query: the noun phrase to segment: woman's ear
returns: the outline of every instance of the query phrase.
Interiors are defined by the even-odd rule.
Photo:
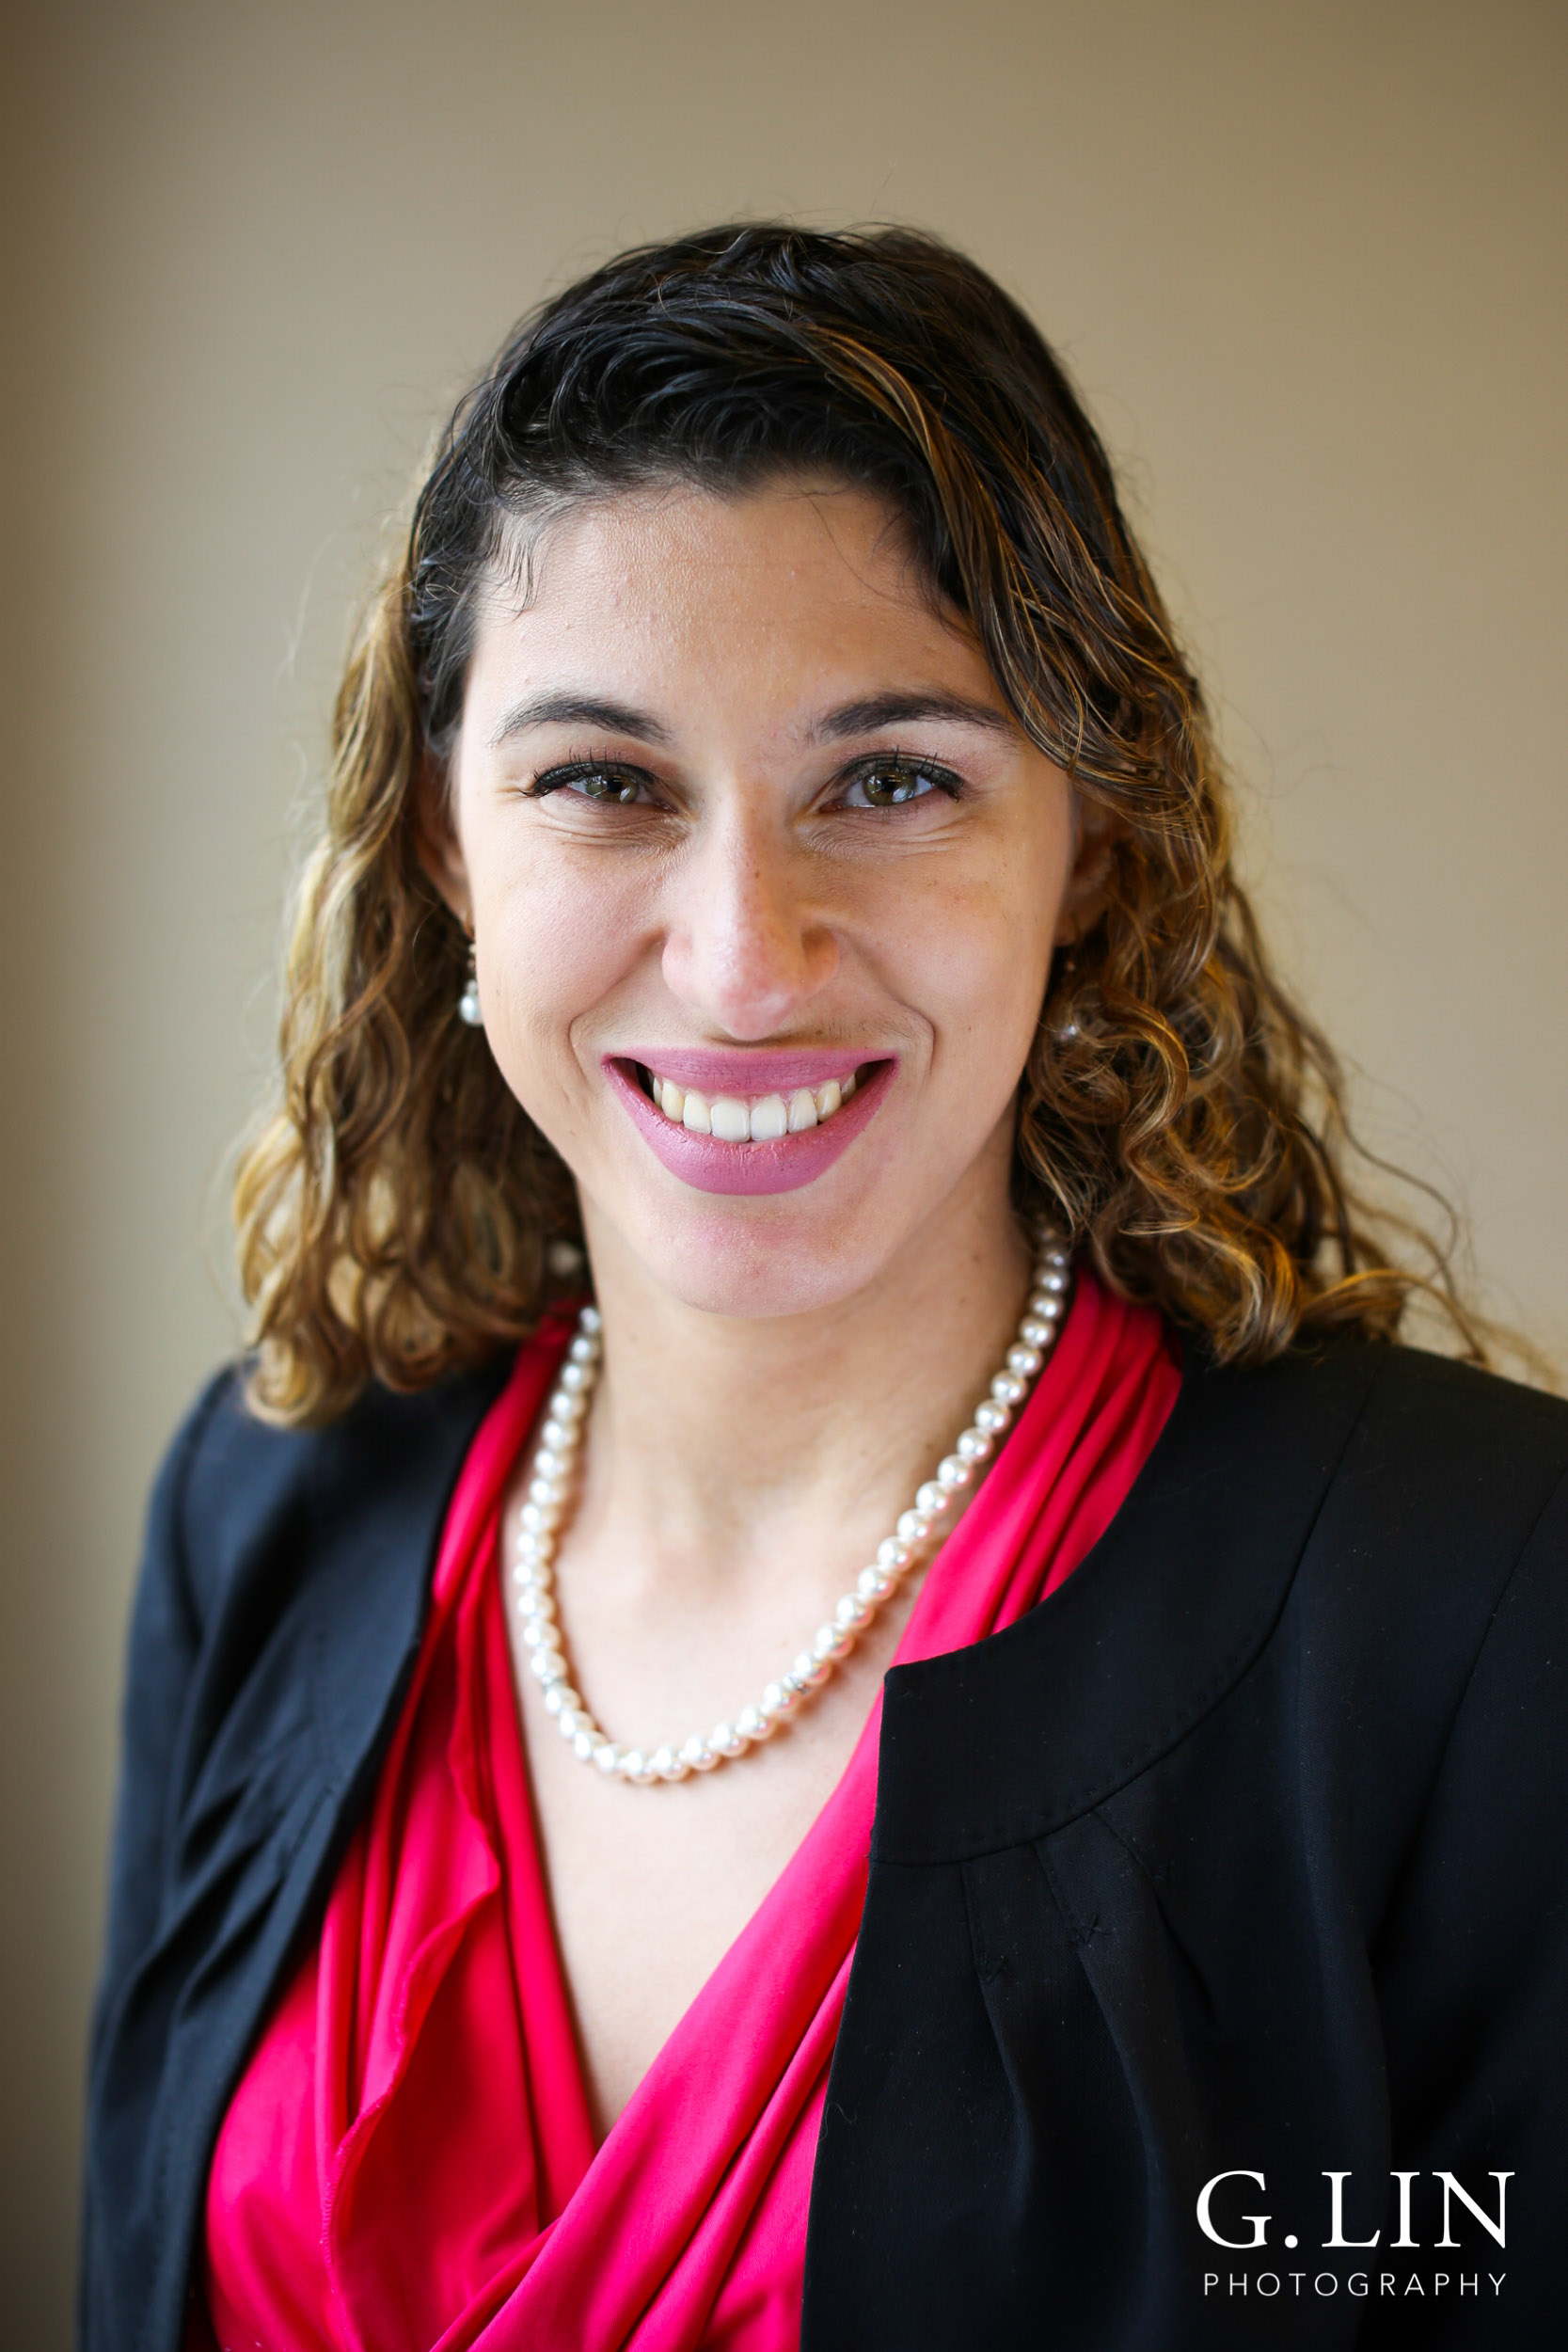
[[[417,856],[430,882],[470,937],[472,929],[471,895],[463,851],[452,815],[452,798],[447,780],[428,758],[422,762],[413,788],[413,841]]]
[[[1100,919],[1107,903],[1117,845],[1125,834],[1125,823],[1113,810],[1074,792],[1075,853],[1058,920],[1055,945],[1065,947],[1086,935]]]

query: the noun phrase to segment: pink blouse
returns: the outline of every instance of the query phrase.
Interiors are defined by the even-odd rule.
[[[569,1335],[558,1325],[524,1349],[463,1466],[437,1552],[431,1613],[409,1692],[370,1809],[346,1850],[320,1930],[272,2015],[230,2106],[209,2174],[204,2272],[209,2339],[198,2309],[191,2338],[233,2352],[784,2352],[799,2343],[807,2212],[817,2133],[864,1891],[876,1787],[879,1698],[838,1785],[774,1887],[692,2003],[601,2146],[594,2139],[531,1810],[498,1566],[499,1506]],[[1180,1386],[1172,1345],[1156,1314],[1121,1304],[1082,1275],[1060,1342],[979,1494],[931,1567],[897,1652],[902,1661],[958,1648],[1014,1621],[1064,1581],[1104,1530],[1145,1462]]]

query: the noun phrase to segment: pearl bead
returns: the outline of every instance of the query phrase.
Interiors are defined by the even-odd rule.
[[[581,1395],[592,1384],[592,1372],[584,1363],[568,1360],[562,1364],[559,1375],[561,1388],[569,1394]]]
[[[876,1613],[858,1594],[846,1595],[838,1603],[834,1614],[834,1621],[841,1629],[853,1631],[862,1630],[873,1621]]]
[[[554,1716],[562,1707],[582,1708],[581,1696],[571,1684],[562,1667],[549,1681],[544,1695],[545,1705],[547,1712]]]
[[[895,1580],[877,1565],[871,1565],[862,1571],[856,1582],[855,1591],[863,1599],[869,1602],[881,1602],[895,1589]]]
[[[675,1750],[665,1743],[655,1750],[648,1759],[651,1770],[660,1781],[674,1782],[687,1777],[690,1768],[685,1764]]]
[[[564,1385],[561,1385],[553,1391],[548,1403],[547,1410],[550,1417],[560,1422],[570,1425],[579,1422],[586,1410],[586,1397]]]
[[[549,1649],[560,1650],[562,1646],[562,1636],[556,1626],[536,1614],[525,1621],[522,1629],[522,1638],[525,1647],[531,1650]]]
[[[914,1554],[909,1544],[895,1537],[890,1537],[879,1544],[877,1556],[879,1564],[886,1570],[899,1574],[910,1565]]]
[[[561,1652],[541,1647],[533,1651],[529,1661],[531,1672],[543,1682],[552,1682],[558,1680],[564,1671]]]
[[[992,1437],[1001,1435],[1009,1426],[1011,1415],[1006,1406],[994,1401],[988,1401],[977,1407],[974,1417],[976,1428]]]
[[[814,1690],[821,1687],[832,1676],[832,1663],[819,1659],[814,1650],[806,1650],[800,1654],[791,1668],[791,1678],[806,1690]]]
[[[1048,1294],[1059,1295],[1066,1292],[1068,1279],[1065,1271],[1053,1263],[1046,1262],[1037,1275],[1037,1287]]]
[[[958,1439],[957,1452],[967,1464],[975,1465],[987,1459],[993,1449],[991,1438],[984,1429],[974,1427],[965,1431]]]
[[[776,1726],[774,1722],[752,1705],[744,1709],[736,1719],[735,1728],[736,1736],[750,1744],[761,1743],[769,1738]]]
[[[595,1339],[587,1333],[580,1333],[573,1340],[567,1351],[568,1360],[579,1365],[593,1365],[596,1360],[600,1351]]]
[[[896,1533],[900,1541],[912,1546],[920,1544],[930,1533],[929,1518],[917,1511],[910,1510],[901,1514],[896,1523]]]
[[[991,1395],[999,1403],[1012,1406],[1022,1401],[1027,1392],[1027,1383],[1005,1372],[995,1375],[991,1384]]]
[[[813,1646],[815,1654],[819,1661],[836,1663],[849,1655],[854,1646],[854,1633],[849,1629],[831,1622],[819,1629]]]
[[[558,1614],[558,1605],[551,1592],[545,1587],[536,1587],[528,1595],[526,1606],[524,1594],[518,1593],[519,1606],[527,1619],[535,1619],[554,1623]]]
[[[952,1490],[959,1489],[972,1483],[974,1473],[971,1462],[960,1454],[956,1453],[945,1457],[938,1467],[938,1479],[943,1487]]]
[[[560,1505],[544,1505],[537,1501],[531,1500],[522,1505],[518,1517],[523,1529],[529,1534],[541,1534],[553,1533],[560,1518]]]
[[[557,1457],[566,1454],[575,1456],[578,1433],[569,1424],[549,1418],[545,1423],[541,1432],[542,1445]]]
[[[1032,1348],[1040,1349],[1048,1345],[1053,1334],[1052,1325],[1035,1315],[1027,1315],[1020,1325],[1019,1337],[1022,1343]]]
[[[578,1317],[579,1329],[585,1333],[597,1335],[602,1329],[602,1319],[599,1309],[591,1304],[582,1309]]]
[[[607,1778],[618,1773],[623,1753],[614,1743],[605,1740],[594,1750],[593,1760],[595,1765]]]
[[[562,1706],[558,1712],[556,1718],[557,1728],[564,1739],[570,1740],[575,1739],[580,1729],[586,1729],[586,1720],[573,1708]]]
[[[1043,1356],[1037,1348],[1019,1343],[1008,1351],[1007,1363],[1009,1371],[1022,1381],[1026,1383],[1037,1375],[1043,1363]]]
[[[918,1488],[915,1499],[915,1507],[922,1514],[933,1518],[943,1514],[950,1508],[951,1495],[948,1487],[939,1481],[927,1481]]]
[[[578,1730],[572,1743],[575,1754],[581,1762],[597,1761],[599,1754],[606,1744],[594,1727]]]
[[[707,1746],[721,1756],[732,1759],[744,1753],[748,1743],[736,1726],[725,1722],[720,1722],[708,1736]]]
[[[680,1757],[693,1772],[705,1772],[715,1769],[721,1760],[700,1736],[694,1735],[685,1742],[679,1752]]]

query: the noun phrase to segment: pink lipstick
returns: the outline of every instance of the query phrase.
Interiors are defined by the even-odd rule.
[[[698,1191],[736,1196],[759,1196],[795,1190],[823,1174],[875,1118],[898,1066],[896,1057],[871,1057],[843,1049],[800,1050],[650,1049],[603,1057],[602,1065],[620,1101],[662,1165]],[[747,1133],[748,1108],[767,1121],[766,1139],[738,1139]],[[647,1071],[663,1091],[664,1109],[651,1100],[642,1081]],[[688,1103],[684,1122],[678,1100],[672,1115],[672,1091]],[[721,1130],[737,1126],[736,1140]],[[791,1131],[779,1132],[787,1114]]]

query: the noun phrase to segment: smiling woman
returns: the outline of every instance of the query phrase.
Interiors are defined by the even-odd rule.
[[[116,1899],[95,2052],[84,2310],[89,2345],[654,2349],[1248,2343],[1211,2296],[1215,2180],[1266,2175],[1284,2247],[1338,2185],[1325,2251],[1430,2236],[1419,2180],[1509,2253],[1512,2294],[1420,2334],[1371,2313],[1357,2342],[1522,2343],[1545,2312],[1568,2145],[1549,2086],[1564,2054],[1563,1734],[1541,1678],[1562,1638],[1568,1414],[1485,1373],[1392,1344],[1410,1292],[1430,1289],[1473,1359],[1484,1351],[1434,1249],[1404,1267],[1354,1193],[1334,1057],[1275,982],[1229,860],[1227,810],[1204,710],[1088,422],[1036,330],[972,262],[911,233],[827,237],[756,226],[623,257],[528,320],[456,413],[344,680],[325,832],[304,877],[288,971],[281,1104],[242,1165],[236,1200],[256,1348],[198,1404],[160,1482],[134,1637]],[[1347,2342],[1321,2287],[1291,2341]]]
[[[629,489],[556,519],[531,541],[526,600],[503,578],[477,609],[465,708],[423,848],[435,882],[478,946],[478,997],[499,1073],[573,1171],[593,1253],[618,1243],[666,1287],[710,1312],[777,1317],[865,1288],[935,1216],[995,1226],[1012,1153],[1012,1107],[1060,935],[1076,932],[1103,877],[1104,822],[1075,818],[1069,782],[1008,713],[970,631],[933,599],[883,501],[864,490],[800,476],[724,494],[698,485]],[[649,1148],[675,1182],[657,1183]]]

